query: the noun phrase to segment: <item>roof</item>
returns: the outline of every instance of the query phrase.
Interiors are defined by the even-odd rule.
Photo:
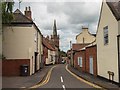
[[[85,50],[87,48],[92,47],[97,45],[96,40],[91,43],[80,49],[78,50],[82,51],[80,50]]]
[[[53,51],[55,51],[55,49],[48,41],[44,36],[42,42],[44,46]]]
[[[96,40],[90,44],[84,47],[86,48],[91,47],[97,45]]]
[[[27,17],[18,9],[17,8],[13,14],[13,21],[12,19],[11,23],[16,23],[14,24],[18,23],[21,24],[21,23],[25,24],[23,23],[33,23],[33,21]]]
[[[73,50],[77,51],[82,48],[90,44],[73,44],[72,47]]]
[[[108,1],[106,2],[113,14],[118,21],[120,20],[120,0],[116,0],[115,2],[110,2],[110,0],[106,0]]]
[[[13,20],[10,22],[13,24],[33,24],[36,29],[37,31],[38,29],[38,31],[42,36],[42,34],[37,26],[32,20],[33,19],[30,19],[23,14],[19,9],[16,9],[13,14]]]
[[[96,34],[91,34],[95,37],[96,37]]]
[[[76,36],[76,40],[78,36],[83,33],[83,29],[87,29],[88,33],[93,36],[96,37],[96,34],[94,34],[90,33],[88,29],[90,29],[86,27],[82,27],[82,31],[77,35]]]
[[[72,50],[68,50],[67,53],[67,55],[70,55]]]
[[[120,0],[117,1],[117,0],[114,2],[110,2],[110,0],[106,0],[108,1],[106,3],[112,12],[118,22],[120,19]],[[104,2],[102,2],[100,13],[98,24],[97,28],[97,32],[95,33],[98,33],[98,30],[101,18],[102,15],[103,5]]]

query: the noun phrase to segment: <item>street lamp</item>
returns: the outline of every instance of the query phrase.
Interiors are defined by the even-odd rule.
[[[71,54],[71,58],[70,63],[72,67],[73,65],[73,54],[72,45],[72,41],[70,41],[70,46]]]

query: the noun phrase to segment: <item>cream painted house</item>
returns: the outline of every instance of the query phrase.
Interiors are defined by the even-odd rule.
[[[84,27],[82,27],[82,32],[76,36],[76,43],[82,43],[82,44],[86,43],[90,43],[94,41],[95,41],[95,36],[93,34],[89,33],[88,28]]]
[[[52,50],[48,49],[48,58],[46,58],[46,65],[55,64],[55,50]]]
[[[50,41],[49,38],[44,38],[43,36],[43,43],[44,51],[42,52],[44,52],[43,56],[44,54],[45,64],[46,65],[55,64],[56,56],[56,52],[55,48],[51,43],[50,45]]]
[[[98,75],[107,79],[109,79],[115,82],[120,83],[120,60],[118,60],[118,48],[117,37],[120,33],[120,1],[118,2],[103,2],[101,8],[100,16],[98,25],[97,34],[96,41],[97,39],[97,61],[98,71]],[[119,61],[119,65],[118,63]],[[113,75],[113,79],[112,77]]]
[[[29,75],[31,75],[33,74],[40,69],[41,58],[41,54],[43,54],[42,43],[42,35],[40,31],[36,25],[32,20],[32,15],[31,17],[32,11],[31,13],[30,7],[26,7],[25,14],[25,15],[18,9],[12,14],[14,14],[14,18],[10,25],[4,25],[3,28],[3,55],[5,60],[9,60],[12,61],[17,60],[15,61],[21,60],[23,63],[16,65],[18,63],[12,63],[16,69],[15,73],[16,71],[16,73],[21,71],[17,70],[21,68],[20,67],[19,65],[26,64],[26,60],[29,65]],[[5,70],[10,69],[15,69],[13,68],[5,68],[5,66],[4,65]]]

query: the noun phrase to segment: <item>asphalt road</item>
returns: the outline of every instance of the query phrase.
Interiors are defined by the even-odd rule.
[[[38,87],[41,88],[56,88],[66,90],[69,88],[77,88],[75,89],[80,88],[93,88],[93,87],[79,80],[68,72],[65,68],[67,66],[65,64],[61,64],[59,65],[58,65],[54,68],[53,69],[51,73],[50,79],[49,79],[48,83],[45,84],[45,85]]]

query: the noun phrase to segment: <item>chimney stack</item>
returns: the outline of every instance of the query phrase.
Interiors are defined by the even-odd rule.
[[[49,36],[47,35],[46,39],[50,40],[49,39]]]
[[[32,15],[30,6],[28,7],[26,7],[24,13],[25,11],[25,16],[32,20],[32,18],[31,13]]]

